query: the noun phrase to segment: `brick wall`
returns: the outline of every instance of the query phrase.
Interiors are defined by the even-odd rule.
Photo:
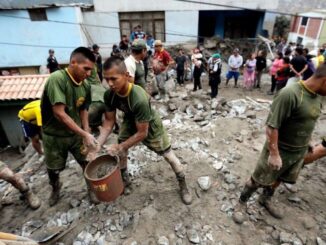
[[[310,18],[308,22],[307,30],[306,35],[307,36],[315,39],[316,38],[318,37],[318,34],[322,20],[318,19],[316,19]]]

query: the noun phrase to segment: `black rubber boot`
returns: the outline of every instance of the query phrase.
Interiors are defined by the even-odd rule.
[[[49,204],[50,206],[54,206],[59,200],[60,196],[60,192],[61,184],[59,181],[59,171],[53,170],[48,169],[48,175],[50,180],[50,184],[52,187],[52,191],[49,200]]]
[[[180,188],[180,192],[181,198],[184,204],[189,205],[192,203],[192,196],[188,189],[185,178],[185,175],[182,171],[181,173],[177,173],[176,176],[179,183]]]
[[[260,196],[258,200],[259,204],[265,207],[266,209],[271,215],[272,216],[278,219],[282,219],[284,217],[284,213],[276,204],[271,201],[271,199],[275,191],[276,190],[270,187],[265,187],[262,194]]]

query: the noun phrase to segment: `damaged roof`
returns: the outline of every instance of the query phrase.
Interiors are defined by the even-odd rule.
[[[74,6],[89,7],[93,6],[93,0],[1,0],[0,3],[0,9],[22,9],[43,8],[54,7],[67,6]]]
[[[5,76],[0,76],[0,102],[6,101],[23,100],[29,100],[40,99],[42,95],[46,81],[50,74],[43,75],[27,75]]]

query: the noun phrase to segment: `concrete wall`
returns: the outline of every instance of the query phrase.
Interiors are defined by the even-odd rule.
[[[59,23],[47,21],[31,21],[27,10],[12,10],[8,11],[1,11],[0,22],[0,27],[2,35],[0,35],[0,42],[27,44],[44,46],[46,47],[40,47],[17,45],[0,44],[1,49],[0,56],[0,67],[9,67],[36,66],[45,65],[48,54],[48,49],[52,47],[55,51],[55,54],[59,63],[68,63],[71,51],[76,47],[87,44],[84,34],[83,34],[79,25]],[[81,21],[81,13],[80,8],[74,7],[62,7],[58,8],[50,8],[46,10],[48,20],[60,21],[78,23]],[[3,17],[3,15],[8,15],[22,18]]]
[[[10,145],[14,147],[24,146],[25,144],[23,131],[21,126],[17,115],[19,111],[23,106],[8,106],[4,107],[1,107],[0,112],[0,122],[8,140]]]
[[[172,0],[157,1],[149,0],[125,0],[121,1],[113,0],[94,0],[95,11],[123,12],[136,11],[164,11],[187,10],[214,10],[225,9],[225,7],[211,6],[206,4],[202,4],[190,3]],[[265,0],[243,0],[239,1],[227,0],[205,0],[205,2],[209,3],[225,5],[230,5],[240,7],[258,9],[276,9],[280,0],[267,1]]]
[[[198,28],[199,11],[165,11],[165,21],[166,41],[167,44],[173,44],[192,41],[197,42]]]
[[[288,38],[288,42],[296,42],[298,37],[302,37],[303,38],[302,45],[306,47],[310,50],[317,50],[319,46],[319,43],[317,39],[313,39],[306,36],[299,35],[298,33],[290,32]]]
[[[322,24],[322,28],[319,36],[318,43],[319,41],[319,46],[324,45],[322,44],[326,43],[326,21],[324,20]]]
[[[87,32],[88,32],[90,38],[89,43],[91,45],[95,43],[100,46],[100,52],[103,58],[109,57],[113,44],[119,44],[120,40],[119,18],[118,13],[109,13],[87,12],[83,12],[83,22]],[[101,26],[99,27],[87,26],[87,24]]]

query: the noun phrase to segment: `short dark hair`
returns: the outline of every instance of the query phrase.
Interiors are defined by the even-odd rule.
[[[290,63],[290,61],[289,57],[284,57],[283,59],[283,63],[288,64]]]
[[[142,53],[144,49],[132,49],[131,51],[132,53],[137,55]]]
[[[318,51],[320,51],[320,53],[324,53],[325,51],[326,50],[322,48]]]
[[[112,56],[105,61],[103,65],[103,70],[108,70],[114,67],[115,66],[119,67],[119,69],[121,72],[122,73],[127,71],[127,69],[125,65],[124,60],[122,57],[114,56]]]
[[[281,60],[283,57],[283,53],[282,52],[278,52],[277,54]]]
[[[141,28],[141,25],[137,25],[138,28]]]
[[[325,78],[326,76],[326,64],[321,64],[316,70],[314,74],[314,77],[319,78]]]
[[[299,47],[298,46],[295,50],[297,54],[298,53],[300,55],[304,54],[303,53],[303,49]]]
[[[92,51],[85,47],[79,47],[77,48],[71,53],[70,60],[75,56],[78,55],[80,55],[87,59],[88,59],[93,62],[97,61],[96,60],[94,54],[93,55]]]

